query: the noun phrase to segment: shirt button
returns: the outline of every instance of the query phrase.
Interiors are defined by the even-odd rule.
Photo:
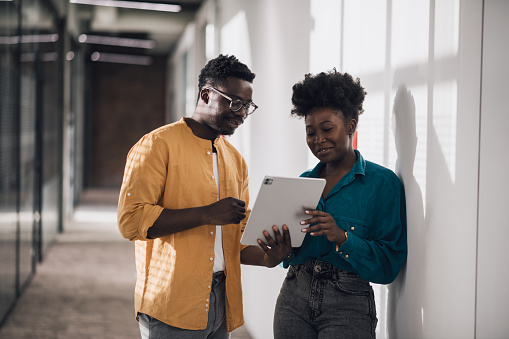
[[[206,299],[207,303],[209,300],[210,299]]]
[[[208,307],[208,304],[206,304],[206,307]]]
[[[349,255],[345,255],[345,258],[349,258]]]
[[[213,261],[215,259],[212,257],[210,257],[210,260]]]
[[[207,310],[209,309],[205,309],[205,312],[209,311]]]
[[[215,233],[212,231],[209,233],[212,235]]]
[[[214,176],[211,176],[212,179],[214,179]]]
[[[132,193],[127,193],[127,196],[130,196],[131,194]]]
[[[343,254],[342,250],[340,253],[339,251],[339,254]]]
[[[352,231],[355,230],[355,227],[351,226],[353,227],[350,228]]]
[[[207,155],[210,155],[211,154],[210,151],[207,151]]]
[[[209,284],[208,286],[209,290],[211,287]]]

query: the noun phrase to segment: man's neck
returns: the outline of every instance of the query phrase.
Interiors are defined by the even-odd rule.
[[[212,141],[219,137],[221,135],[218,135],[216,131],[206,125],[201,123],[197,121],[192,118],[188,118],[184,120],[188,126],[192,131],[194,135],[200,138],[208,140],[212,140]]]

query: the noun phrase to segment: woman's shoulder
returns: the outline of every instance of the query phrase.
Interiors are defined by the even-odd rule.
[[[385,183],[389,182],[397,185],[401,185],[401,181],[394,171],[386,167],[376,163],[370,161],[366,161],[365,171],[365,175],[369,178],[382,181]]]
[[[310,177],[311,175],[312,169],[308,169],[310,170],[307,170],[300,175],[300,177]]]

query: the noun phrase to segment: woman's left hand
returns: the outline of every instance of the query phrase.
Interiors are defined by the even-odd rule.
[[[316,236],[325,235],[329,241],[339,244],[342,244],[346,239],[344,230],[340,229],[337,225],[333,217],[328,213],[322,211],[314,210],[306,210],[305,213],[312,216],[312,218],[301,221],[301,225],[305,225],[316,224],[302,229],[302,232],[308,233],[312,236]]]

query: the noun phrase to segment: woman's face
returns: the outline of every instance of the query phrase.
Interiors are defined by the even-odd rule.
[[[330,108],[319,107],[311,110],[307,115],[305,119],[306,129],[306,138],[308,146],[312,153],[323,163],[339,163],[344,159],[346,155],[353,152],[352,141],[352,136],[355,131],[356,125],[356,121],[352,119],[346,124],[344,120],[343,115],[340,111],[335,111]]]

